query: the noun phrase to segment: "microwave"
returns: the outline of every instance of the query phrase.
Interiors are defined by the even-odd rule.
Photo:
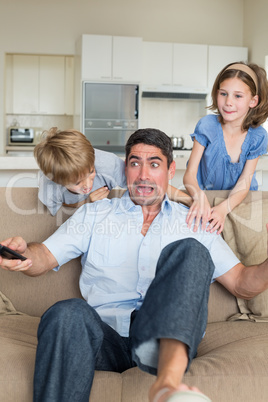
[[[11,146],[34,146],[38,143],[40,142],[42,131],[41,129],[32,128],[20,127],[10,127],[8,131],[8,145]]]

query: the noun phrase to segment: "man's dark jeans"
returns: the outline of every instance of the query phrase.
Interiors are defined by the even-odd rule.
[[[197,348],[205,331],[207,319],[207,307],[209,292],[209,288],[214,270],[214,265],[207,249],[197,241],[189,238],[171,243],[162,250],[156,269],[156,275],[147,292],[143,305],[139,311],[133,313],[129,338],[124,338],[102,321],[96,311],[83,300],[79,299],[72,299],[59,302],[50,308],[42,317],[38,332],[38,342],[34,382],[34,402],[88,402],[95,370],[122,372],[137,365],[142,369],[153,374],[157,374],[158,348],[160,338],[170,338],[179,340],[188,345],[189,365],[196,354]]]

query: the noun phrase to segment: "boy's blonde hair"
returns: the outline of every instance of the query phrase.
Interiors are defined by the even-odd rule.
[[[267,120],[268,116],[268,85],[266,73],[264,69],[253,63],[249,64],[242,62],[234,62],[236,63],[231,63],[224,67],[218,75],[214,83],[211,94],[212,98],[212,105],[208,109],[218,112],[217,100],[217,96],[219,88],[221,83],[227,79],[237,77],[243,81],[249,87],[252,96],[258,95],[259,100],[257,106],[249,110],[243,122],[241,127],[243,131],[247,131],[251,127],[255,128],[259,126]],[[243,71],[236,68],[238,64],[246,66],[252,70],[252,74],[255,74],[257,81],[257,87],[252,76]],[[223,122],[221,114],[219,119],[222,124]],[[232,65],[234,67],[232,70]]]
[[[43,138],[40,143],[35,146],[34,151],[34,155],[40,168],[47,177],[53,181],[64,186],[75,183],[86,173],[94,170],[95,155],[93,147],[86,137],[80,132],[72,129],[63,131],[58,130],[55,126],[49,130],[43,133]]]

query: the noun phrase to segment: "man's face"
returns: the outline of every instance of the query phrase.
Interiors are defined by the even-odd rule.
[[[167,157],[163,155],[161,150],[157,147],[140,143],[132,147],[126,163],[125,171],[127,180],[127,184],[131,199],[135,204],[148,206],[153,205],[157,205],[161,203],[166,192],[169,180],[172,179],[175,173],[175,162],[173,161],[168,170],[167,161]]]

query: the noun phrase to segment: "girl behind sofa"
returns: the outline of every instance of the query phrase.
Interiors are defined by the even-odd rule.
[[[222,232],[227,214],[245,198],[249,190],[258,190],[258,185],[255,175],[255,171],[259,157],[267,151],[267,133],[261,125],[268,117],[268,85],[265,70],[255,64],[248,64],[242,63],[230,63],[218,74],[212,90],[212,105],[208,108],[219,113],[205,116],[198,123],[194,132],[191,136],[194,142],[192,151],[184,177],[184,185],[194,200],[187,216],[188,227],[195,220],[195,232],[201,220],[203,229],[213,232],[217,230],[218,234]],[[218,205],[211,208],[206,196],[202,190],[231,190],[229,198]]]

